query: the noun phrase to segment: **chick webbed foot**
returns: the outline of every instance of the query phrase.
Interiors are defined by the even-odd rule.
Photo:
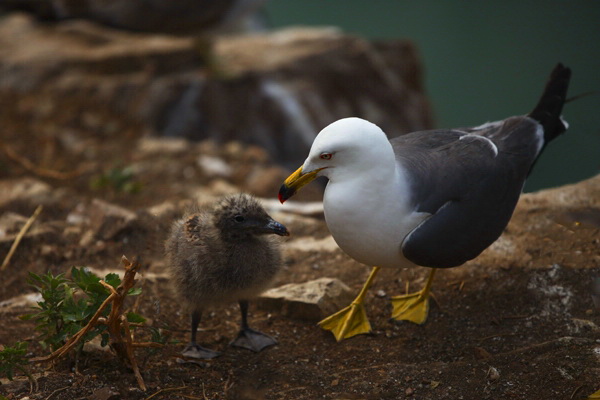
[[[189,343],[183,350],[181,354],[185,357],[189,358],[200,359],[210,359],[215,358],[221,355],[221,353],[205,348],[195,343]]]
[[[277,340],[270,336],[261,332],[254,330],[250,328],[244,328],[239,331],[237,338],[229,345],[236,347],[244,348],[255,352],[259,352],[263,350],[268,347],[278,344]]]
[[[197,330],[202,314],[201,310],[194,310],[191,315],[191,335],[189,344],[184,348],[181,354],[186,358],[201,359],[211,359],[217,357],[221,355],[221,353],[205,348],[197,344],[196,340],[196,336]]]
[[[250,328],[247,321],[248,303],[246,300],[240,300],[239,304],[241,315],[241,319],[240,330],[236,339],[230,343],[231,346],[243,348],[256,352],[259,352],[268,347],[278,344],[278,342],[272,337],[268,335]]]

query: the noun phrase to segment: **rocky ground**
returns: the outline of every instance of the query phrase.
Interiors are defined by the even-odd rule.
[[[90,350],[82,357],[76,372],[71,360],[32,366],[40,388],[31,394],[27,380],[20,376],[14,382],[2,381],[0,393],[10,398],[103,400],[113,398],[143,399],[160,392],[155,398],[314,399],[397,399],[404,398],[427,399],[583,399],[599,385],[600,315],[592,302],[591,281],[600,271],[600,176],[571,186],[525,195],[504,235],[480,257],[459,268],[439,271],[434,286],[435,299],[428,321],[423,326],[390,323],[389,296],[422,286],[427,270],[383,271],[368,295],[367,308],[374,334],[336,343],[331,334],[315,327],[314,315],[304,316],[271,308],[265,303],[252,305],[251,324],[277,338],[280,344],[259,354],[227,347],[237,330],[238,312],[235,304],[213,310],[202,323],[201,343],[224,354],[204,365],[178,363],[176,359],[187,338],[188,319],[170,291],[165,272],[162,245],[169,223],[193,201],[207,202],[223,194],[243,190],[262,197],[271,214],[290,228],[292,235],[285,242],[285,267],[275,285],[305,282],[324,277],[339,278],[356,293],[368,274],[368,269],[349,259],[332,243],[317,203],[283,209],[273,198],[286,172],[271,163],[263,150],[234,143],[223,146],[169,139],[124,138],[110,144],[95,143],[97,153],[107,155],[94,160],[110,169],[116,159],[131,170],[123,185],[86,171],[84,164],[62,159],[70,179],[49,178],[53,170],[24,168],[20,154],[3,155],[0,197],[0,247],[5,255],[24,222],[40,203],[44,208],[5,270],[1,272],[0,307],[3,322],[0,343],[8,346],[21,339],[30,342],[31,357],[46,354],[37,343],[32,324],[17,317],[29,311],[32,289],[27,283],[27,271],[63,273],[73,266],[87,266],[99,275],[120,269],[120,257],[138,258],[143,264],[138,283],[144,292],[134,306],[153,325],[180,341],[153,353],[137,350],[148,391],[140,391],[132,373],[108,351]],[[302,200],[319,200],[318,184],[306,191]]]

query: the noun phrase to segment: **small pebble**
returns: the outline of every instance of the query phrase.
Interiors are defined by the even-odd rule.
[[[498,370],[495,368],[490,366],[488,372],[488,378],[493,381],[498,379],[500,378],[500,374]]]

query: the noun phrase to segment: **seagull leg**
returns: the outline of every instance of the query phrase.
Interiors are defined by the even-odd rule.
[[[191,338],[190,343],[186,346],[182,352],[182,356],[186,357],[200,359],[211,359],[216,357],[220,355],[220,353],[205,348],[201,346],[196,343],[196,336],[197,330],[201,317],[201,311],[196,310],[191,313]]]
[[[255,352],[259,352],[270,346],[278,344],[276,340],[270,336],[261,332],[249,328],[247,321],[248,302],[244,300],[240,300],[239,303],[241,314],[241,326],[237,338],[231,342],[232,346],[244,348],[251,350]]]
[[[380,268],[374,266],[369,276],[355,300],[348,306],[319,322],[318,325],[325,330],[330,330],[334,335],[337,341],[349,338],[356,335],[371,332],[371,327],[364,308],[364,302],[366,294]]]
[[[393,309],[392,314],[392,318],[397,321],[406,320],[419,324],[423,324],[427,318],[429,309],[429,302],[430,288],[437,269],[433,268],[432,269],[423,290],[417,292],[405,295],[395,296],[391,298],[392,305]]]

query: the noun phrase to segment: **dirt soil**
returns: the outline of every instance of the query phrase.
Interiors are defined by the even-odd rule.
[[[28,218],[39,203],[46,207],[0,278],[1,319],[0,344],[11,345],[18,340],[29,341],[32,357],[47,354],[37,343],[33,323],[17,318],[28,311],[27,307],[6,306],[17,296],[34,291],[26,282],[27,272],[66,272],[73,266],[87,266],[99,271],[120,269],[121,255],[142,260],[142,296],[134,306],[149,322],[179,341],[155,352],[137,350],[147,391],[140,390],[132,373],[109,351],[88,350],[80,359],[76,371],[72,359],[32,366],[40,389],[30,393],[29,382],[20,375],[13,383],[2,379],[0,394],[12,399],[270,399],[583,399],[600,387],[600,312],[592,302],[591,282],[600,273],[600,209],[576,204],[557,207],[535,201],[521,203],[501,240],[480,257],[459,268],[438,271],[433,288],[435,296],[427,322],[421,326],[408,323],[390,323],[389,296],[422,287],[428,270],[383,270],[368,295],[366,307],[374,332],[336,343],[332,335],[309,321],[295,320],[251,306],[250,325],[277,338],[280,344],[257,354],[227,346],[238,330],[238,310],[234,304],[213,310],[201,323],[200,342],[206,347],[223,352],[222,356],[201,365],[177,363],[177,357],[187,340],[188,318],[173,295],[164,276],[163,242],[169,222],[194,198],[242,190],[273,198],[285,173],[269,163],[263,151],[234,144],[219,147],[204,143],[170,147],[159,143],[158,150],[126,132],[119,137],[41,137],[4,126],[7,132],[19,132],[4,137],[0,154],[1,216],[13,212]],[[358,292],[370,270],[336,251],[294,251],[285,251],[285,267],[276,284],[336,276]],[[325,238],[328,234],[323,218],[276,213],[292,232],[290,241],[305,237]],[[138,194],[112,187],[92,188],[90,183],[114,166],[133,166],[134,180],[142,185]],[[106,221],[93,199],[101,199],[136,213],[133,222],[99,227]],[[202,169],[197,159],[204,154],[220,158],[233,168],[219,177],[215,169]],[[62,150],[61,140],[81,141],[82,153],[71,153]],[[59,180],[47,176],[48,170],[79,171],[74,177]],[[319,199],[317,185],[303,199]],[[15,194],[17,185],[39,188]],[[162,211],[154,218],[149,209],[159,204]],[[1,253],[3,258],[12,241],[4,240]]]

